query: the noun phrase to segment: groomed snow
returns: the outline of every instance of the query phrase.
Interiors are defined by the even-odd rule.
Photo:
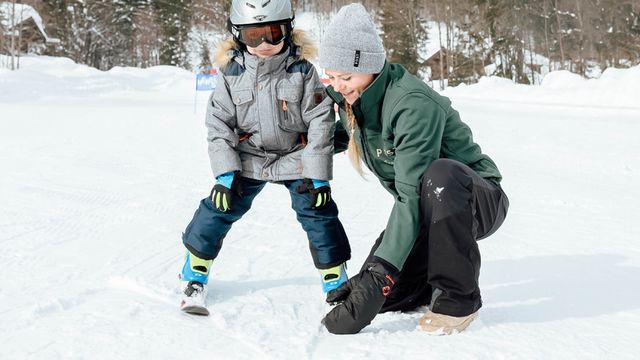
[[[640,351],[640,242],[640,140],[640,67],[624,70],[606,70],[600,80],[583,80],[567,73],[551,73],[541,86],[522,86],[494,78],[445,91],[485,152],[495,160],[504,176],[503,186],[512,201],[508,219],[498,233],[480,243],[483,260],[481,279],[484,303],[479,319],[463,334],[433,338],[415,328],[422,312],[382,314],[359,335],[332,336],[319,323],[327,309],[304,233],[296,221],[285,188],[270,184],[256,200],[253,208],[231,231],[213,268],[209,298],[210,318],[187,316],[178,310],[177,276],[184,251],[179,238],[201,199],[209,194],[212,183],[205,142],[204,111],[207,93],[194,94],[194,75],[172,67],[144,69],[117,68],[104,73],[60,58],[24,57],[19,71],[0,71],[0,304],[0,359],[517,359],[635,359]],[[367,181],[358,178],[344,155],[337,155],[332,188],[353,247],[350,275],[360,266],[375,238],[385,225],[393,200],[370,174]]]

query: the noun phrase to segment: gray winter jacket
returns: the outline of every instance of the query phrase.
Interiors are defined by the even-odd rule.
[[[216,51],[215,62],[222,70],[215,89],[210,98],[206,119],[209,155],[214,177],[230,171],[242,171],[242,176],[258,180],[277,181],[305,178],[324,180],[330,180],[332,176],[333,136],[335,123],[332,102],[326,95],[325,90],[313,65],[307,59],[317,51],[303,32],[294,29],[291,46],[281,54],[265,59],[261,59],[246,52],[236,49],[232,39],[225,41]]]

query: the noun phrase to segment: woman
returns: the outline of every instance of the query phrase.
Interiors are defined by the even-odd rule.
[[[342,8],[332,20],[321,43],[319,63],[329,77],[328,95],[341,107],[335,138],[337,149],[348,141],[348,152],[356,169],[361,172],[362,161],[396,199],[386,228],[375,243],[359,274],[328,294],[327,302],[340,303],[325,316],[323,323],[331,333],[354,334],[369,324],[378,312],[414,309],[429,304],[429,309],[420,320],[420,327],[427,332],[448,334],[464,330],[477,316],[482,301],[478,284],[480,256],[476,241],[492,234],[503,223],[508,207],[508,199],[500,187],[501,175],[495,164],[473,141],[469,127],[462,122],[448,99],[438,94],[398,64],[390,64],[385,61],[385,51],[375,26],[362,5],[352,4]]]

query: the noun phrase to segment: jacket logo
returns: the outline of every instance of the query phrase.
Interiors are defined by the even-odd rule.
[[[376,154],[377,158],[381,158],[382,157],[382,161],[387,164],[392,165],[394,164],[395,149],[394,148],[390,149],[383,149],[377,148],[376,150]],[[383,158],[382,156],[383,154],[384,156]]]
[[[361,53],[360,49],[355,51],[354,62],[354,67],[358,67],[359,65]]]
[[[376,151],[376,156],[379,157],[384,154],[384,155],[388,157],[396,155],[395,154],[395,150],[394,148],[390,149],[383,149],[377,148]]]

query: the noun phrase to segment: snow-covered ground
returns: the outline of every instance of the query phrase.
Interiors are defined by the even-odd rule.
[[[166,66],[146,70],[118,68],[103,73],[59,58],[25,57],[20,71],[0,71],[0,359],[572,359],[634,359],[640,351],[640,186],[640,68],[606,71],[600,80],[581,80],[565,73],[552,73],[542,86],[526,87],[489,77],[477,85],[453,88],[446,92],[474,132],[476,140],[499,165],[512,206],[506,222],[499,232],[480,243],[483,260],[481,279],[484,302],[480,318],[464,334],[432,338],[416,328],[421,312],[381,314],[360,335],[332,336],[318,323],[327,310],[305,237],[291,209],[287,191],[272,184],[258,197],[252,210],[231,231],[213,268],[209,298],[210,317],[192,317],[178,311],[177,273],[184,257],[180,237],[198,204],[212,186],[203,127],[205,92],[194,97],[194,75]],[[392,200],[371,175],[364,182],[350,167],[345,156],[338,155],[332,185],[353,250],[350,273],[359,268],[372,243],[386,223]]]

